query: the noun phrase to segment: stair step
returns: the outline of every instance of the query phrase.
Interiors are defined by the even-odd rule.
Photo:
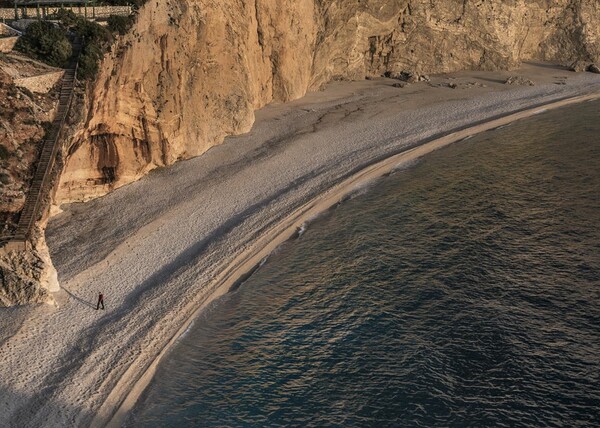
[[[70,108],[73,97],[74,83],[76,80],[77,61],[75,60],[69,64],[69,68],[64,71],[60,89],[56,111],[56,115],[46,136],[41,142],[42,146],[34,175],[31,182],[26,202],[21,213],[17,227],[13,236],[7,239],[20,239],[25,240],[30,233],[31,227],[38,216],[39,202],[44,195],[44,190],[47,186],[47,178],[49,173],[52,169],[57,154],[60,148],[60,140],[65,120]],[[81,43],[77,43],[73,45],[74,53],[74,58],[79,55],[81,48]]]

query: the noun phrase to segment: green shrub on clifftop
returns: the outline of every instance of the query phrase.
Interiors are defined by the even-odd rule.
[[[109,28],[111,32],[116,33],[122,35],[126,34],[129,29],[134,22],[133,16],[124,16],[110,15],[107,22]]]
[[[72,52],[72,48],[67,36],[66,30],[46,21],[36,21],[28,26],[26,31],[16,44],[15,48],[24,53],[32,56],[50,65],[57,67],[63,67],[71,56]]]
[[[99,63],[105,51],[105,47],[112,42],[112,34],[108,29],[95,22],[90,21],[76,15],[72,11],[62,9],[57,13],[57,17],[66,31],[70,31],[75,34],[82,41],[82,48],[78,64],[78,78],[85,80],[94,78],[97,74]]]
[[[59,20],[62,26],[67,29],[77,24],[78,17],[73,11],[68,9],[61,8],[56,12],[55,17],[58,21]]]
[[[90,80],[95,78],[98,71],[99,64],[104,54],[113,41],[113,34],[125,35],[135,21],[134,16],[109,16],[107,28],[77,15],[71,10],[61,8],[56,12],[54,17],[60,22],[58,26],[47,21],[37,21],[29,26],[25,34],[18,42],[17,49],[24,53],[31,55],[53,66],[64,67],[72,54],[72,48],[68,37],[79,39],[82,44],[78,65],[78,77],[82,80]],[[134,4],[142,4],[146,0],[136,0]]]
[[[74,30],[83,41],[83,45],[79,61],[78,76],[83,79],[94,79],[97,73],[99,64],[103,56],[106,46],[110,44],[112,40],[112,36],[110,31],[96,23],[79,18]]]

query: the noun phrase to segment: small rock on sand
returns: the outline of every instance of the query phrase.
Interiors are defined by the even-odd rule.
[[[569,66],[569,70],[572,71],[577,72],[581,72],[586,71],[589,65],[589,63],[584,61],[578,60],[576,61],[575,61]]]
[[[587,69],[587,71],[598,74],[600,74],[600,68],[595,64],[590,64]]]
[[[505,84],[511,85],[530,86],[534,86],[534,82],[521,76],[510,76],[505,82]]]
[[[398,72],[386,71],[383,76],[389,78],[399,80],[404,82],[413,83],[422,81],[429,82],[430,80],[429,76],[424,74],[422,75],[412,71],[404,71]]]

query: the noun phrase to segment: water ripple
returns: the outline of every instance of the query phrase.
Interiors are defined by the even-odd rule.
[[[303,227],[300,239],[283,245],[256,273],[200,319],[163,362],[129,423],[136,426],[300,426],[304,427],[353,426],[473,426],[597,426],[600,409],[600,255],[600,106],[598,102],[549,113],[469,139],[425,158],[407,170],[399,170],[366,192],[358,192],[338,207]]]

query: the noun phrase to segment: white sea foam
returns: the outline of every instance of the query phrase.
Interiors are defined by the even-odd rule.
[[[402,162],[393,167],[390,174],[391,175],[392,175],[398,172],[404,171],[412,168],[418,164],[420,163],[420,158],[419,158],[409,161]]]
[[[260,261],[260,263],[258,265],[257,270],[261,268],[266,263],[270,257],[270,255],[269,255],[265,257]]]
[[[308,225],[307,222],[305,222],[301,224],[297,231],[297,236],[300,237],[304,234],[307,229]]]

